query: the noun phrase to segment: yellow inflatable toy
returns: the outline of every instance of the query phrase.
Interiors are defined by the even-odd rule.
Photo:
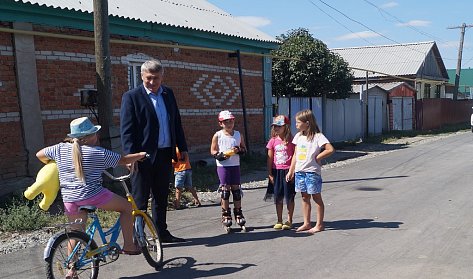
[[[230,149],[222,153],[226,156],[224,157],[230,157],[236,154],[237,154],[233,148],[231,149]]]
[[[33,200],[37,195],[41,193],[43,194],[43,198],[39,205],[42,210],[47,211],[52,203],[53,203],[58,193],[59,189],[59,175],[56,163],[53,161],[51,161],[42,168],[38,173],[36,178],[36,182],[26,189],[24,196],[29,200]]]

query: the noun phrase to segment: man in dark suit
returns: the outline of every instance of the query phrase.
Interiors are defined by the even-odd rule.
[[[185,240],[174,236],[167,230],[166,216],[169,191],[169,185],[172,172],[172,160],[185,159],[187,155],[187,146],[177,103],[172,90],[162,84],[164,69],[160,61],[156,60],[145,61],[141,67],[141,77],[144,84],[123,94],[122,101],[120,119],[121,137],[123,148],[125,154],[145,151],[150,154],[150,159],[138,163],[138,172],[131,177],[132,189],[132,194],[140,210],[146,210],[151,190],[152,198],[152,216],[163,242],[181,242]],[[176,151],[176,145],[181,152],[181,158],[177,158]]]

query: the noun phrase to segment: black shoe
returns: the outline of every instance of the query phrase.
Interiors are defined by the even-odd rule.
[[[172,235],[170,233],[166,235],[161,237],[161,241],[164,243],[175,243],[186,242],[186,240],[182,238],[176,237]]]

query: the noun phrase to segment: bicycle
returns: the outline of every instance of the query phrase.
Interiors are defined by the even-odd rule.
[[[104,231],[99,220],[94,206],[81,206],[79,209],[87,212],[91,222],[85,232],[74,230],[70,226],[82,224],[84,222],[80,219],[68,223],[57,225],[64,230],[57,233],[50,238],[45,248],[43,257],[46,262],[46,274],[48,279],[65,278],[77,279],[82,278],[96,279],[98,276],[99,266],[111,263],[117,260],[119,257],[121,249],[116,241],[121,233],[119,218],[113,227]],[[158,231],[148,213],[139,210],[125,182],[132,174],[116,177],[105,171],[104,173],[111,179],[120,183],[125,191],[128,202],[132,204],[132,214],[134,218],[134,227],[133,232],[135,241],[139,245],[146,260],[152,267],[157,268],[161,267],[163,259],[163,255],[162,244],[158,235]],[[99,247],[93,237],[97,231],[102,244]]]

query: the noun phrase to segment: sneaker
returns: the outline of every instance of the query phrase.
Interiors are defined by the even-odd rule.
[[[281,228],[284,230],[288,230],[292,229],[292,223],[288,221],[286,221],[282,226]]]
[[[279,222],[277,223],[272,227],[277,230],[281,230],[283,227],[283,226],[282,222]]]

